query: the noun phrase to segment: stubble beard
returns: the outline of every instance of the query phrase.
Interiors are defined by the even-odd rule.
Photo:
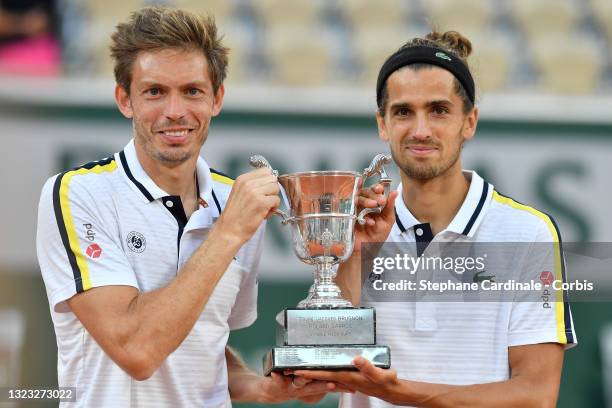
[[[138,121],[134,119],[133,123],[136,142],[141,144],[148,156],[159,162],[160,162],[167,166],[172,167],[179,165],[187,161],[195,155],[200,153],[196,152],[190,151],[189,147],[177,147],[171,148],[165,151],[156,148],[154,142],[155,135],[145,129]],[[203,134],[199,136],[200,141],[199,146],[201,147],[206,139],[207,130],[202,130]]]
[[[392,157],[394,161],[405,175],[412,179],[424,181],[430,180],[445,173],[456,164],[460,157],[460,154],[465,140],[462,140],[457,148],[454,152],[448,159],[441,162],[431,164],[423,163],[412,163],[408,160],[402,161],[399,156],[392,148],[391,150]]]

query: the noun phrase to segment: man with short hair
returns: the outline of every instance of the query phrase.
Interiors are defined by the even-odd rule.
[[[387,205],[380,216],[371,216],[364,228],[358,228],[354,256],[339,268],[338,283],[355,305],[362,300],[362,280],[359,249],[362,242],[399,242],[418,258],[430,256],[428,251],[442,243],[507,243],[509,248],[523,250],[512,259],[520,272],[531,271],[532,259],[540,257],[538,242],[555,249],[544,263],[559,281],[565,278],[559,231],[550,216],[502,195],[475,172],[462,170],[461,151],[464,144],[474,136],[478,119],[474,82],[467,63],[472,44],[458,32],[432,32],[424,38],[413,39],[389,57],[380,70],[377,86],[378,110],[376,114],[380,138],[389,143],[393,158],[400,170],[401,185],[384,200],[381,185],[359,198],[362,206]],[[377,311],[377,343],[391,346],[392,370],[379,369],[361,357],[355,359],[356,372],[296,371],[296,375],[309,379],[334,381],[359,392],[343,396],[341,406],[358,408],[403,405],[423,407],[551,407],[556,405],[565,348],[577,344],[569,306],[560,293],[550,309],[538,301],[462,302],[414,301],[386,302],[379,298],[362,301],[362,306],[375,306]],[[449,271],[433,270],[432,279],[457,279]],[[534,244],[520,246],[512,243]]]
[[[49,300],[58,346],[58,386],[77,388],[77,406],[124,407],[178,406],[191,407],[231,407],[231,400],[271,403],[297,398],[310,402],[317,402],[332,385],[315,381],[299,388],[284,376],[263,377],[249,371],[227,344],[230,330],[249,326],[256,318],[257,281],[256,270],[261,251],[264,219],[279,205],[277,178],[267,169],[259,169],[233,179],[211,169],[198,154],[207,137],[211,120],[221,112],[228,51],[221,43],[213,20],[175,9],[151,7],[134,12],[128,22],[119,24],[112,38],[111,53],[115,62],[116,104],[123,115],[133,121],[133,139],[116,155],[51,177],[43,187],[38,216],[37,252]]]

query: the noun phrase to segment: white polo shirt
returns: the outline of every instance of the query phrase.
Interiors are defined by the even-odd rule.
[[[377,343],[391,347],[391,363],[401,379],[443,384],[465,385],[509,380],[508,347],[549,342],[572,346],[576,340],[569,304],[561,298],[548,309],[543,308],[542,302],[477,302],[442,302],[412,301],[398,302],[368,301],[365,297],[362,306],[376,307],[377,323]],[[533,208],[519,203],[495,191],[492,185],[473,172],[465,171],[464,175],[471,180],[468,193],[459,211],[446,229],[433,236],[429,224],[420,222],[410,213],[402,199],[402,185],[398,187],[399,195],[396,205],[396,221],[387,242],[410,243],[416,253],[426,252],[438,242],[513,243],[560,243],[559,231],[551,217]],[[353,395],[343,394],[340,406],[356,408],[385,407],[394,406],[381,400],[357,393]],[[558,278],[565,280],[564,262],[560,252],[556,251],[551,257],[550,268]]]
[[[124,150],[113,157],[91,163],[50,178],[43,187],[39,208],[37,242],[37,253],[47,292],[58,345],[58,384],[64,387],[77,387],[77,403],[73,406],[90,407],[152,407],[156,406],[211,407],[231,407],[227,381],[227,369],[224,351],[230,330],[249,326],[256,318],[257,285],[256,268],[260,257],[264,225],[241,249],[215,288],[198,321],[183,342],[147,381],[135,381],[109,358],[64,302],[74,295],[96,287],[111,285],[128,285],[147,292],[163,287],[176,277],[185,263],[204,240],[223,208],[231,189],[232,179],[210,169],[203,158],[198,159],[196,173],[200,196],[204,201],[187,221],[179,196],[171,196],[158,187],[140,165],[132,140]]]

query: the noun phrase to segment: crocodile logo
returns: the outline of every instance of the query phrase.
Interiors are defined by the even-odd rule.
[[[442,52],[436,52],[435,55],[436,57],[447,60],[447,61],[451,61],[451,59],[446,53]]]
[[[486,273],[485,269],[480,271],[476,272],[473,277],[473,281],[476,283],[481,283],[485,281],[496,282],[494,281],[495,275],[482,275]]]

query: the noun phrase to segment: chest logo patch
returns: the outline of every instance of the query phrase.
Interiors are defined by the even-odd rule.
[[[126,242],[128,247],[132,252],[141,253],[146,249],[146,240],[144,236],[140,233],[136,231],[131,231],[127,236]]]

